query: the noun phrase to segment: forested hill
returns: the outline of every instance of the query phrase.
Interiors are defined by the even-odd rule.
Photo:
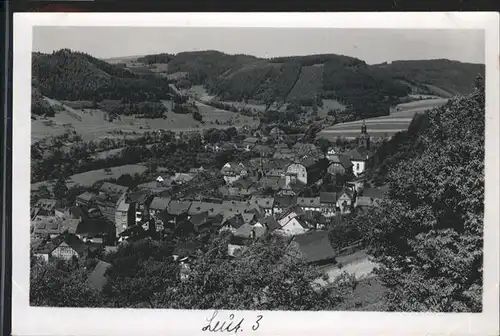
[[[171,75],[178,74],[187,74],[190,84],[201,84],[206,86],[212,94],[216,94],[220,99],[231,101],[251,100],[268,104],[274,102],[298,102],[304,105],[311,105],[314,98],[335,99],[354,110],[355,114],[366,116],[387,114],[387,107],[396,103],[398,99],[410,93],[435,95],[445,97],[472,92],[471,84],[477,74],[484,74],[484,65],[464,63],[446,60],[397,61],[390,64],[368,65],[362,60],[346,56],[330,54],[284,57],[265,59],[243,55],[230,55],[215,51],[182,52],[176,55],[168,54],[148,55],[137,60],[149,65],[160,64],[167,64],[167,73]]]
[[[464,94],[469,93],[474,89],[472,84],[479,73],[484,77],[485,69],[484,64],[465,63],[443,59],[436,59],[434,60],[426,60],[396,61],[389,64],[386,63],[373,66],[374,67],[386,70],[392,78],[401,80],[409,85],[418,92],[433,94],[446,97],[458,94]]]
[[[471,77],[484,72],[484,66],[443,60],[423,61],[402,61],[372,66],[359,59],[341,55],[327,54],[264,59],[246,55],[230,55],[217,51],[204,51],[149,55],[128,60],[121,64],[111,64],[80,52],[63,49],[49,54],[33,53],[33,83],[42,95],[61,100],[89,100],[156,101],[169,98],[171,93],[167,82],[182,82],[182,87],[193,85],[204,85],[210,93],[225,101],[249,101],[270,106],[273,102],[284,103],[296,103],[306,106],[312,106],[314,101],[320,105],[323,99],[334,99],[346,106],[349,114],[358,119],[389,114],[389,108],[411,93],[429,94],[447,97],[460,93],[469,92]]]
[[[167,80],[153,76],[140,76],[122,67],[110,64],[84,53],[72,51],[67,49],[63,49],[51,54],[34,53],[32,61],[32,74],[34,87],[39,90],[42,95],[61,100],[94,100],[98,101],[105,99],[132,101],[155,101],[169,98],[169,89]]]
[[[457,311],[480,312],[482,307],[484,199],[484,158],[485,108],[484,83],[480,80],[476,82],[477,92],[453,99],[443,107],[430,111],[424,123],[420,124],[420,132],[406,141],[399,149],[405,151],[394,158],[386,181],[390,184],[389,201],[379,209],[359,215],[354,224],[361,228],[373,248],[373,252],[384,266],[380,273],[383,280],[391,292],[389,302],[391,309],[402,311]]]

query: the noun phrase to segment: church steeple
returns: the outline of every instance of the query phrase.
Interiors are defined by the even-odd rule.
[[[365,122],[365,120],[363,120],[361,128],[361,134],[367,134],[367,128]]]
[[[358,146],[361,147],[368,149],[370,145],[370,137],[367,132],[367,127],[365,121],[364,119],[361,128],[361,133],[357,140],[358,142]]]

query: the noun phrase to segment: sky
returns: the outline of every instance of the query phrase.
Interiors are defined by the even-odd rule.
[[[33,28],[33,50],[46,53],[65,48],[87,53],[95,57],[104,59],[108,58],[143,55],[159,53],[177,53],[186,51],[215,50],[231,54],[246,54],[261,57],[295,56],[328,53],[339,54],[359,58],[370,64],[375,64],[397,60],[414,60],[443,58],[465,62],[484,63],[485,51],[484,32],[480,30],[378,29],[287,28],[201,28],[147,27],[59,27],[39,26]]]

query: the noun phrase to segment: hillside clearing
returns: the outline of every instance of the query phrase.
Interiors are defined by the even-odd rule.
[[[415,114],[424,112],[427,110],[438,107],[446,103],[449,99],[431,99],[411,102],[398,105],[399,111],[395,108],[390,115],[380,117],[364,119],[369,134],[376,137],[384,137],[391,136],[398,132],[407,130]],[[336,124],[321,131],[318,136],[331,140],[339,137],[354,138],[358,136],[360,132],[360,128],[364,120],[356,121]]]
[[[323,66],[303,66],[298,79],[286,98],[287,101],[299,101],[308,99],[312,99],[314,96],[322,91],[323,79]]]
[[[66,104],[73,104],[77,106],[80,102],[69,102],[65,104],[54,99],[44,98],[52,106],[58,106],[58,111],[54,117],[36,119],[31,121],[31,142],[35,142],[48,137],[60,135],[73,131],[80,135],[84,141],[91,141],[108,137],[123,138],[125,134],[111,134],[120,131],[133,136],[132,132],[141,133],[154,130],[168,130],[176,132],[182,132],[209,128],[240,127],[257,123],[253,118],[236,113],[218,109],[202,103],[196,103],[206,123],[203,124],[193,119],[192,114],[178,114],[171,111],[172,105],[170,101],[162,101],[168,109],[165,119],[154,119],[138,118],[134,116],[122,116],[112,122],[108,122],[108,112],[98,109],[74,109]]]

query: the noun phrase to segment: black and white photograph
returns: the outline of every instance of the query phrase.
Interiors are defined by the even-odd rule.
[[[29,308],[67,308],[77,316],[80,307],[97,314],[126,307],[138,314],[161,310],[196,312],[193,332],[258,333],[260,326],[270,322],[266,312],[369,313],[471,313],[498,312],[498,265],[486,266],[498,260],[498,125],[498,104],[498,94],[491,103],[486,89],[498,92],[498,63],[491,83],[487,66],[487,29],[478,27],[362,27],[337,27],[241,26],[163,26],[137,25],[85,23],[80,14],[78,24],[67,18],[32,25],[22,51],[25,70],[17,78],[24,91],[14,94],[14,114],[21,131],[14,130],[15,141],[27,151],[14,168],[23,205],[14,209],[14,249],[24,256],[22,296]],[[349,321],[363,324],[354,314]]]

